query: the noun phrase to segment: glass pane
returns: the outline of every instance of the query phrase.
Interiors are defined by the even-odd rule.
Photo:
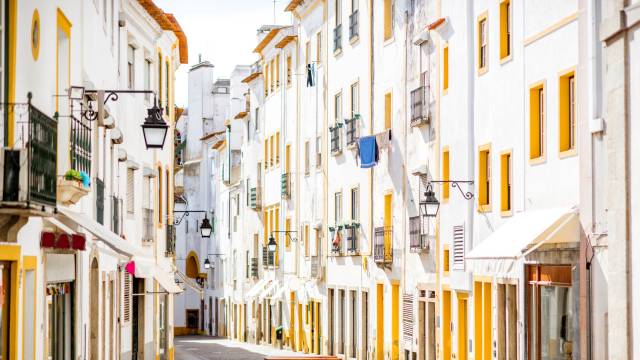
[[[568,287],[544,286],[540,286],[540,345],[541,359],[557,360],[572,359],[572,289]]]

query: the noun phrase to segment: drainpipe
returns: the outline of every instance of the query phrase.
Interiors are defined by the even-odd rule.
[[[405,11],[404,15],[405,31],[405,42],[403,78],[403,103],[402,112],[403,116],[402,129],[403,131],[402,138],[404,142],[404,153],[405,161],[407,158],[408,145],[407,136],[408,138],[407,119],[407,99],[408,83],[407,79],[408,75],[408,51],[410,44],[408,40],[409,36],[409,18],[408,11]],[[402,252],[403,256],[402,267],[402,286],[406,287],[406,279],[407,257],[406,249],[407,215],[407,177],[406,160],[403,165],[403,169],[402,173],[403,177],[402,186],[403,219]]]
[[[468,102],[467,107],[467,141],[468,145],[467,152],[467,178],[474,179],[475,169],[475,159],[474,155],[475,143],[474,113],[475,77],[475,72],[474,61],[470,60],[467,65],[468,72],[467,81],[467,97]],[[469,236],[465,246],[468,249],[473,246],[474,224],[474,211],[475,197],[471,200],[467,201],[467,220],[470,231],[465,232]],[[472,1],[467,4],[467,27],[469,34],[474,34],[473,30],[475,25],[475,20],[473,14],[474,7]],[[472,36],[467,37],[467,50],[468,54],[475,54],[474,49],[474,42],[475,38]],[[477,182],[474,182],[476,189],[478,188]],[[476,59],[472,55],[470,59]],[[473,192],[477,193],[477,190]]]

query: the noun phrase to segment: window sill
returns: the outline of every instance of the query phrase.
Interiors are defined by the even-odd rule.
[[[443,271],[443,277],[449,277],[450,273],[450,271]]]
[[[391,35],[391,37],[384,39],[383,46],[384,47],[385,47],[390,44],[392,44],[395,40],[395,39],[394,35]]]
[[[545,155],[534,158],[530,158],[529,161],[529,165],[535,166],[536,165],[542,164],[546,162],[546,156],[543,156]]]
[[[349,42],[351,46],[355,46],[356,45],[359,43],[359,35],[355,35],[355,36],[349,39]]]
[[[477,70],[477,75],[480,76],[481,76],[487,73],[488,71],[488,66],[485,66],[481,68],[479,66]]]
[[[513,54],[510,54],[506,56],[501,58],[500,61],[500,65],[503,65],[510,62],[513,58]]]
[[[443,96],[447,95],[448,93],[448,88],[443,88],[441,94]]]
[[[338,48],[340,49],[334,50],[333,54],[335,58],[340,57],[341,54],[342,56],[343,50],[342,52],[342,48]]]
[[[573,149],[570,149],[562,151],[559,152],[559,158],[562,159],[563,159],[576,156],[577,155],[577,151],[574,147]]]
[[[492,211],[492,207],[491,204],[483,204],[478,206],[478,212],[481,213],[488,213]]]
[[[512,210],[501,210],[500,215],[502,217],[511,217],[513,214]]]

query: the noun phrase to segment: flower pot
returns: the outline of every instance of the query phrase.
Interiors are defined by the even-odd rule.
[[[81,198],[89,193],[90,189],[84,187],[81,181],[77,180],[68,180],[63,178],[59,178],[57,189],[58,191],[58,198],[61,203],[65,205],[76,204]]]

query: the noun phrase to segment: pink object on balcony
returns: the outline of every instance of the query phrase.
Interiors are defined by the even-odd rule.
[[[125,266],[125,271],[126,271],[130,274],[134,276],[135,276],[135,262],[133,261],[129,261]]]

